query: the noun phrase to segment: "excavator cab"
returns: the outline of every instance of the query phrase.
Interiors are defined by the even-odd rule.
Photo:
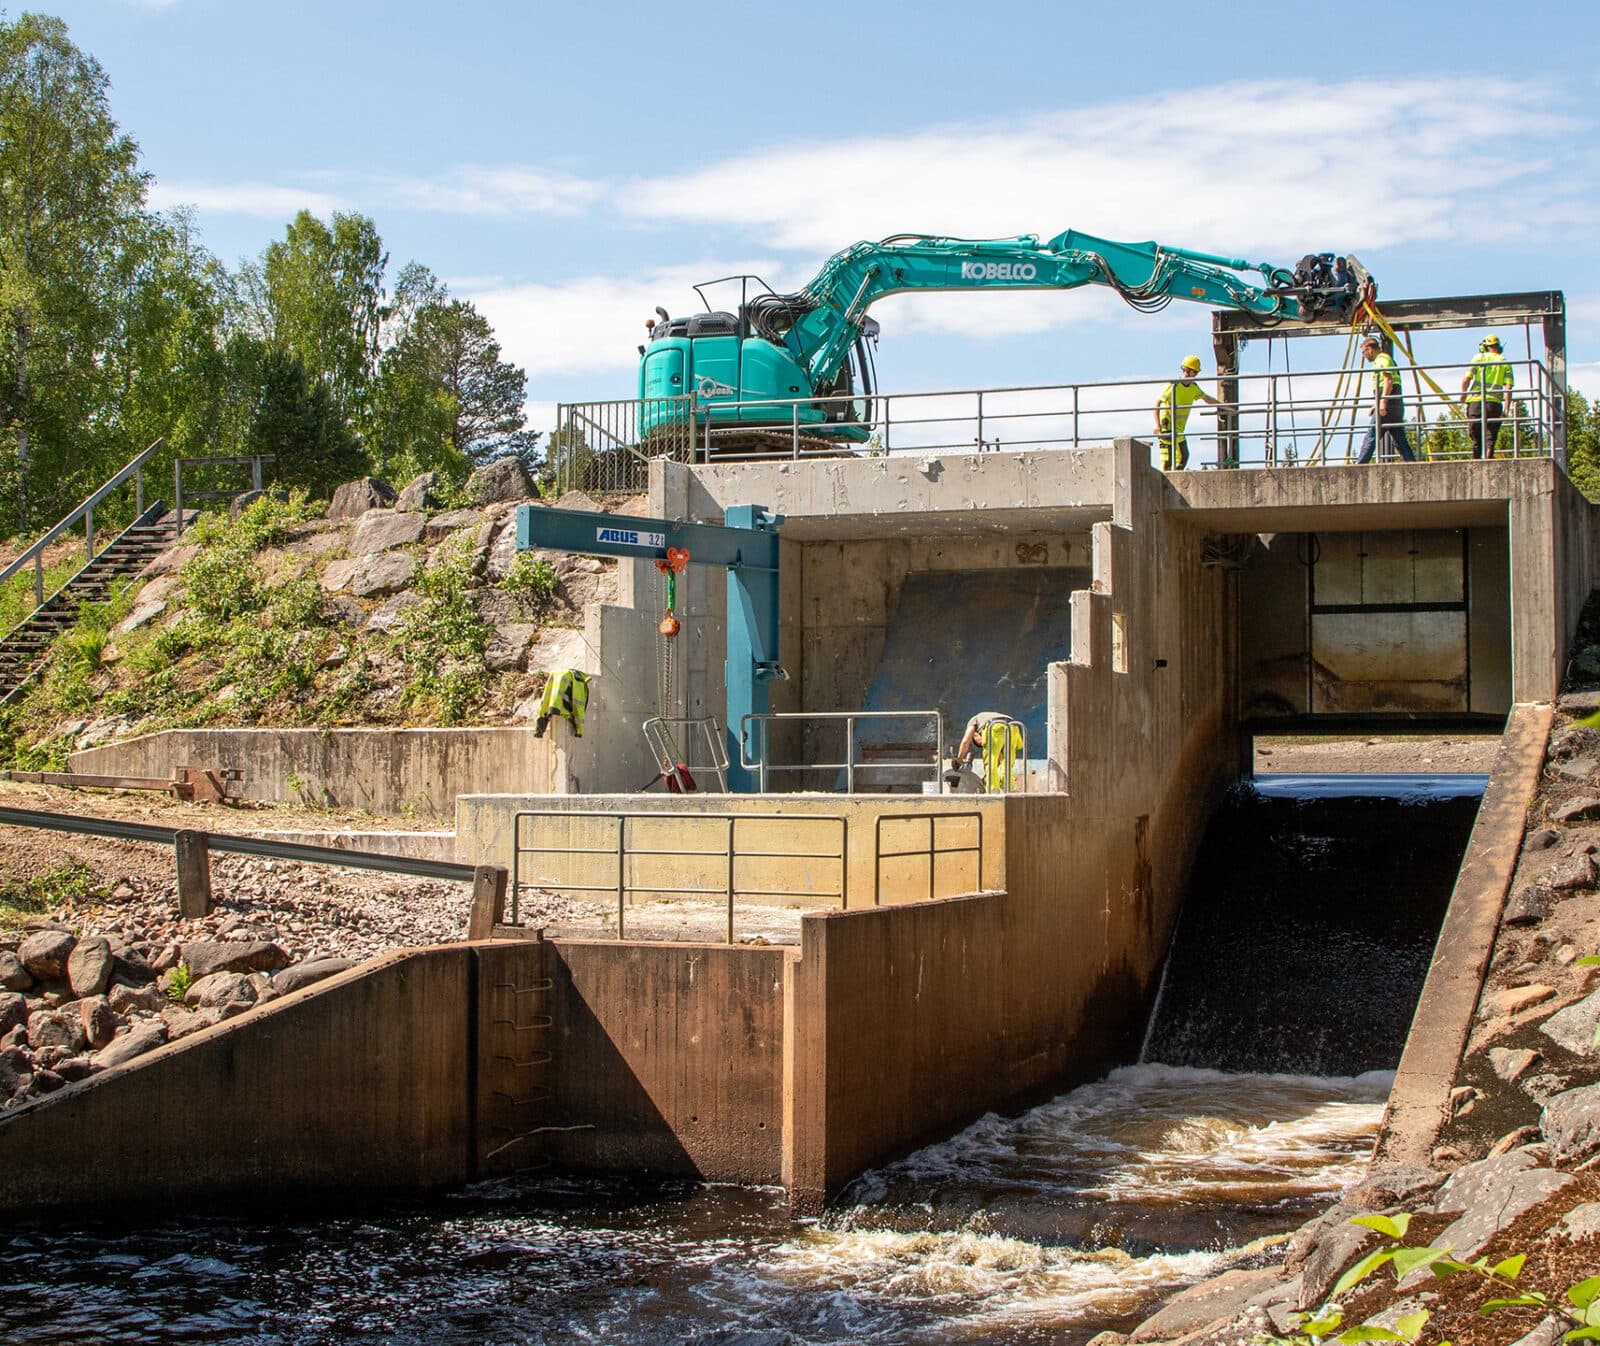
[[[876,320],[865,316],[849,356],[830,385],[813,389],[799,352],[768,326],[763,331],[756,313],[761,302],[775,298],[769,286],[755,276],[733,276],[695,286],[708,311],[686,317],[672,317],[661,309],[642,354],[639,386],[644,431],[683,413],[681,404],[668,401],[693,394],[692,412],[698,438],[708,423],[725,447],[762,447],[762,436],[791,435],[797,423],[809,438],[866,442],[872,431],[876,379],[872,353],[880,328]],[[712,309],[705,288],[734,282],[741,286],[737,312]],[[745,430],[752,434],[735,438],[727,432]]]

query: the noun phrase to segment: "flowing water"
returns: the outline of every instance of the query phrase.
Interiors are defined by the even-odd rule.
[[[484,1184],[434,1201],[242,1218],[198,1213],[0,1229],[0,1338],[10,1346],[85,1342],[412,1343],[680,1342],[778,1346],[793,1343],[1081,1343],[1107,1327],[1129,1327],[1171,1290],[1239,1261],[1242,1249],[1291,1229],[1362,1168],[1389,1088],[1390,1074],[1225,1073],[1188,1063],[1133,1065],[1016,1116],[987,1116],[957,1136],[861,1177],[823,1220],[793,1223],[778,1190],[562,1178]],[[1433,932],[1362,918],[1356,947],[1372,958],[1424,963]],[[1267,843],[1316,856],[1304,839],[1339,832],[1306,806],[1295,827],[1266,826]],[[1236,860],[1237,832],[1226,849],[1209,848],[1196,893]],[[1241,810],[1259,823],[1277,816],[1254,795],[1241,796],[1219,827]],[[1180,935],[1166,996],[1180,996],[1190,939]],[[1439,814],[1427,803],[1386,830],[1404,833]],[[1233,886],[1223,881],[1208,900],[1228,902]],[[1295,884],[1318,883],[1296,864]],[[1259,925],[1259,910],[1245,904],[1244,920]],[[1315,1054],[1336,1050],[1319,1037]]]

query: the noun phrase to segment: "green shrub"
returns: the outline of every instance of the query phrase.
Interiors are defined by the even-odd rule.
[[[555,600],[559,584],[559,579],[553,566],[544,558],[535,558],[531,553],[523,552],[517,554],[508,573],[499,585],[500,589],[515,599],[520,612],[526,615],[542,615],[548,612]]]
[[[484,656],[490,630],[471,599],[471,556],[464,545],[442,547],[417,578],[413,591],[424,600],[406,611],[394,644],[407,667],[410,677],[402,693],[402,704],[410,707],[427,702],[435,704],[440,723],[454,724],[464,719],[488,691]]]

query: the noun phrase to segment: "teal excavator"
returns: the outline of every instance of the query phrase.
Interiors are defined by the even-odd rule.
[[[1361,299],[1375,297],[1371,279],[1354,257],[1310,253],[1292,269],[1147,242],[1121,243],[1068,230],[1042,244],[1035,234],[989,241],[908,234],[855,245],[831,257],[814,279],[798,292],[778,295],[755,276],[734,276],[695,287],[709,311],[676,319],[660,308],[641,356],[639,384],[647,429],[684,416],[684,394],[692,394],[696,426],[725,431],[799,426],[810,434],[859,444],[873,433],[873,352],[880,326],[867,312],[881,298],[909,291],[1070,289],[1092,284],[1109,286],[1134,308],[1153,313],[1178,298],[1252,314],[1262,325],[1347,319]],[[712,311],[705,287],[730,282],[741,285],[737,312]]]

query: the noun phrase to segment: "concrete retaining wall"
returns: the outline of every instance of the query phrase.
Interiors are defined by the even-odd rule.
[[[261,730],[255,729],[171,730],[76,752],[69,758],[72,771],[104,774],[166,776],[175,765],[236,768],[244,772],[244,796],[252,799],[366,809],[376,813],[451,816],[458,794],[511,791],[539,794],[556,788],[556,744],[566,730],[557,726],[542,740],[529,728]]]
[[[0,1118],[0,1208],[53,1208],[101,1201],[161,1203],[245,1193],[270,1195],[364,1188],[430,1189],[468,1178],[471,1128],[465,1075],[469,1037],[469,960],[462,946],[391,955],[113,1069]]]

